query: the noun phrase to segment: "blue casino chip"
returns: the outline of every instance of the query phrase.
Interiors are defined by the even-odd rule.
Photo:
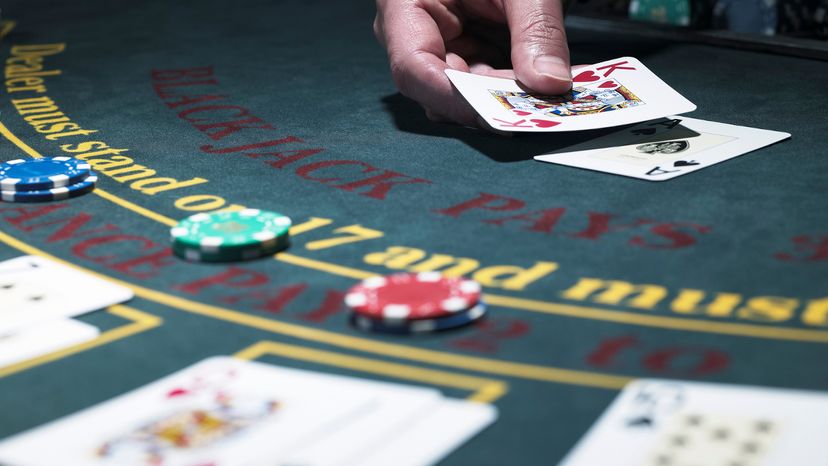
[[[468,325],[479,320],[486,315],[486,305],[482,301],[467,310],[453,314],[449,316],[431,319],[404,319],[394,320],[373,318],[356,313],[351,314],[351,323],[360,330],[380,333],[399,334],[418,334],[438,332]]]
[[[73,185],[83,181],[92,174],[90,165],[86,162],[69,157],[46,157],[37,159],[17,159],[0,164],[0,191],[7,192],[37,191],[48,190]]]
[[[45,202],[77,197],[92,191],[95,187],[97,180],[97,176],[91,173],[84,181],[66,186],[46,190],[24,191],[0,191],[0,197],[2,201],[11,202]]]

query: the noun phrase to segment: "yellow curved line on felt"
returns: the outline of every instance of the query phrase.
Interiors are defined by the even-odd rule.
[[[41,256],[100,278],[128,287],[139,297],[190,313],[205,316],[296,338],[368,353],[466,370],[541,381],[590,386],[618,390],[632,378],[623,376],[565,369],[455,354],[397,344],[381,342],[269,319],[179,297],[136,285],[89,270],[49,254],[0,231],[0,241],[27,254]]]
[[[676,317],[645,315],[629,312],[610,310],[490,294],[485,294],[485,298],[489,304],[519,310],[586,319],[649,327],[737,336],[819,343],[828,343],[828,331],[789,328],[771,327],[761,325],[726,322],[716,322]],[[363,279],[378,274],[349,267],[294,255],[285,252],[276,254],[274,258],[279,261],[340,276],[355,279]],[[175,225],[176,221],[100,189],[95,189],[94,193],[122,207],[163,224],[170,226]],[[15,136],[4,124],[0,123],[0,133],[32,157],[37,158],[42,157],[39,153]]]
[[[371,359],[270,341],[260,341],[238,352],[233,356],[241,359],[254,360],[266,355],[275,355],[287,358],[322,364],[401,379],[419,382],[431,385],[443,386],[472,391],[469,400],[484,403],[492,403],[508,392],[508,384],[503,381],[418,367],[396,363]]]
[[[0,39],[4,38],[7,35],[16,27],[16,21],[12,20],[5,20],[0,22]]]
[[[164,322],[161,318],[124,305],[113,305],[108,308],[107,312],[133,322],[132,323],[105,331],[95,338],[89,341],[4,367],[0,367],[0,378],[4,377],[44,364],[51,362],[134,335],[159,326]]]

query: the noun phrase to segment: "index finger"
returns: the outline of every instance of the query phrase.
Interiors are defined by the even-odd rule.
[[[461,124],[475,124],[474,112],[462,96],[454,89],[444,70],[451,68],[446,59],[445,39],[438,21],[442,23],[443,29],[450,29],[451,25],[446,18],[436,19],[417,2],[408,1],[396,8],[389,8],[382,10],[383,31],[394,81],[401,93],[413,99],[431,111]]]

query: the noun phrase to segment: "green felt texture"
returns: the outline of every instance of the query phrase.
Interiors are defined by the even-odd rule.
[[[828,389],[828,323],[816,300],[828,297],[828,253],[807,245],[828,239],[828,159],[824,149],[827,63],[794,58],[583,31],[570,31],[572,63],[590,63],[633,55],[698,106],[692,117],[792,133],[792,139],[670,181],[656,183],[532,161],[533,157],[607,132],[506,137],[428,121],[419,106],[396,92],[384,52],[372,36],[373,2],[298,1],[190,2],[46,2],[29,0],[5,2],[2,15],[17,25],[0,43],[4,60],[14,45],[66,43],[64,51],[44,58],[44,69],[62,72],[45,78],[46,93],[2,93],[0,122],[40,155],[63,155],[62,145],[101,140],[163,178],[208,180],[201,184],[147,194],[103,172],[97,187],[131,205],[176,221],[192,213],[175,206],[184,196],[213,195],[235,204],[285,213],[298,226],[313,217],[333,220],[331,224],[293,237],[288,253],[306,262],[264,259],[240,264],[192,264],[168,257],[160,268],[116,265],[169,247],[169,226],[93,193],[61,204],[61,210],[15,224],[16,206],[0,204],[0,259],[40,251],[141,288],[131,307],[164,320],[160,326],[65,358],[0,377],[0,437],[8,436],[115,396],[212,355],[232,355],[262,340],[442,372],[445,379],[413,380],[282,354],[262,355],[263,362],[341,374],[438,387],[450,396],[467,397],[474,391],[451,383],[450,373],[508,383],[508,392],[497,400],[499,421],[445,460],[446,465],[552,464],[563,456],[612,400],[624,378],[659,377],[818,390]],[[396,245],[478,261],[481,268],[505,265],[528,268],[540,261],[558,266],[535,280],[484,288],[492,298],[489,321],[481,326],[416,338],[364,334],[349,326],[345,308],[333,304],[357,279],[348,270],[382,274],[404,269],[385,266],[376,254]],[[153,90],[153,71],[209,66],[216,84],[168,89],[174,94],[226,96],[203,104],[240,105],[267,127],[241,130],[216,140],[199,128],[239,112],[189,114],[190,123],[178,115],[193,104],[173,108]],[[565,295],[584,277],[662,286],[667,295],[656,303],[595,301]],[[95,133],[49,140],[24,119],[10,100],[47,95],[71,121]],[[726,315],[681,313],[671,303],[682,289],[702,291],[708,304],[717,293],[736,295],[739,301]],[[509,211],[474,209],[449,216],[445,211],[483,194],[518,199],[525,207]],[[533,232],[531,221],[505,218],[544,210],[561,214],[554,228]],[[371,186],[348,184],[381,175],[413,181],[372,197]],[[126,238],[77,251],[83,241],[104,235],[108,226],[150,242]],[[651,230],[662,223],[691,237],[693,244],[669,249],[671,240]],[[101,312],[82,317],[105,331],[127,324],[126,319]],[[353,235],[366,229],[381,231],[382,237],[333,245],[319,241]],[[291,142],[255,150],[220,153],[216,150],[288,138]],[[610,359],[597,353],[602,340],[631,342]],[[29,156],[5,137],[0,142],[1,160]],[[56,234],[67,222],[47,222],[79,216],[90,219],[73,234]],[[610,232],[591,234],[588,225],[609,217]],[[197,281],[236,273],[228,286]],[[273,153],[304,158],[281,166]],[[307,172],[311,163],[348,161]],[[159,298],[147,290],[211,308]],[[344,267],[344,271],[315,267],[319,263]],[[243,285],[255,275],[267,283]]]

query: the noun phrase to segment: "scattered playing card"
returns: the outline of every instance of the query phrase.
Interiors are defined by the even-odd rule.
[[[0,442],[0,463],[18,466],[50,466],[58,464],[77,466],[107,465],[156,466],[355,466],[365,464],[412,466],[429,466],[496,419],[496,409],[488,405],[443,398],[436,390],[383,383],[283,368],[225,357],[214,357],[109,401]],[[376,463],[374,454],[391,461]]]
[[[40,322],[52,319],[70,317],[105,308],[111,305],[127,301],[133,297],[131,290],[44,258],[36,256],[23,256],[0,263],[0,301],[3,305],[0,323],[0,335],[5,335]]]
[[[0,368],[92,340],[99,335],[99,331],[96,327],[76,320],[64,318],[58,318],[20,329],[14,333],[0,336]]]
[[[464,97],[493,129],[504,131],[545,132],[575,131],[611,127],[640,122],[695,110],[696,106],[667,85],[635,58],[623,57],[578,69],[573,76],[573,89],[563,96],[544,96],[531,93],[513,80],[478,75],[447,69],[446,74]]]
[[[642,379],[629,384],[558,466],[592,466],[606,464],[617,466],[775,466],[780,465],[825,466],[828,462],[822,443],[828,428],[828,395],[816,392],[675,381]]]
[[[490,405],[457,400],[446,400],[419,419],[415,419],[407,429],[395,433],[383,443],[382,447],[366,452],[364,456],[349,462],[343,462],[338,466],[426,466],[435,464],[494,421],[498,415],[496,409]]]
[[[678,116],[643,123],[587,142],[535,157],[540,161],[604,172],[652,181],[665,181],[736,157],[790,137],[788,133],[758,129]]]
[[[285,464],[309,466],[349,466],[358,465],[367,451],[373,451],[404,431],[412,421],[420,418],[426,413],[441,407],[444,399],[438,390],[369,381],[346,377],[329,376],[333,386],[339,387],[344,385],[371,392],[376,395],[371,405],[371,409],[358,413],[345,421],[347,425],[311,440],[291,454]],[[273,463],[264,462],[263,465]]]
[[[0,463],[24,466],[71,465],[191,466],[202,465],[246,465],[263,457],[280,459],[296,444],[325,432],[343,418],[368,408],[373,394],[330,384],[327,378],[316,374],[223,357],[208,359],[136,390],[73,415],[0,442]]]
[[[672,417],[666,422],[649,455],[640,466],[695,466],[700,459],[705,459],[705,464],[716,465],[708,461],[718,460],[721,466],[759,466],[765,463],[768,450],[775,440],[776,426],[774,421],[746,416],[726,416],[708,413],[683,412]]]

